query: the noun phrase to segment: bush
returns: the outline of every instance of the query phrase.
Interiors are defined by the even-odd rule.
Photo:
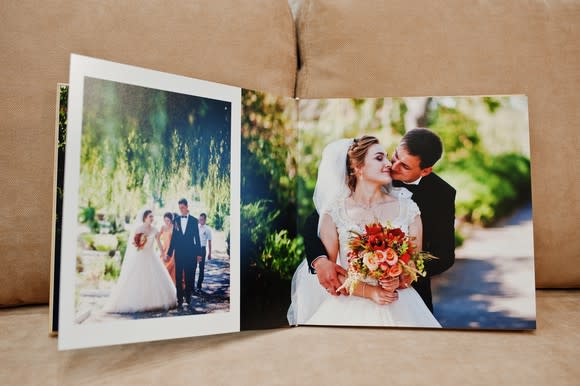
[[[98,233],[100,229],[99,224],[96,218],[96,208],[89,206],[82,208],[79,217],[79,221],[81,224],[85,224],[90,228],[93,233]]]
[[[128,233],[126,232],[122,232],[124,233],[119,233],[115,235],[117,239],[117,249],[119,252],[121,257],[121,261],[123,260],[126,252],[127,246]]]
[[[278,232],[270,234],[266,239],[265,245],[260,260],[265,268],[278,273],[282,279],[291,280],[293,274],[296,268],[304,257],[304,244],[301,235],[293,239],[289,238],[287,230],[282,230]]]
[[[454,163],[444,165],[443,170],[438,174],[457,189],[456,206],[456,215],[470,222],[482,225],[489,225],[500,218],[510,213],[516,205],[530,198],[530,166],[529,161],[525,156],[514,154],[504,154],[496,156],[485,156],[481,154],[475,154],[470,157]]]
[[[259,200],[259,201],[243,205],[241,208],[241,228],[242,240],[246,240],[249,239],[254,246],[258,247],[264,244],[267,235],[271,232],[271,228],[274,221],[279,215],[281,211],[277,210],[271,211],[269,207],[270,201],[266,200]]]
[[[119,265],[115,260],[111,258],[107,258],[105,262],[103,276],[105,280],[110,281],[116,281],[120,275],[120,271],[121,269]]]

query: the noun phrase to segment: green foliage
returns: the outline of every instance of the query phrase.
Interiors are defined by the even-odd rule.
[[[296,128],[292,125],[293,113],[287,105],[287,101],[283,98],[279,98],[265,93],[244,90],[242,94],[242,151],[247,153],[242,154],[242,190],[245,202],[251,202],[257,199],[274,199],[280,206],[282,212],[294,207],[296,202],[295,186],[297,166],[295,152],[297,145],[297,137]],[[257,189],[268,191],[263,193]]]
[[[483,101],[487,107],[488,111],[491,113],[495,113],[496,110],[502,106],[501,102],[498,98],[490,97],[483,97]]]
[[[82,248],[84,249],[91,250],[95,250],[94,241],[94,234],[90,233],[84,233],[80,235],[80,237],[82,244]]]
[[[103,278],[108,281],[116,281],[118,278],[120,274],[121,268],[119,264],[112,258],[108,257],[105,261],[104,266]]]
[[[116,250],[118,245],[118,240],[115,235],[107,234],[97,234],[93,236],[93,245],[95,250],[102,252],[107,252]]]
[[[247,240],[257,249],[263,245],[267,236],[272,230],[272,226],[275,219],[281,214],[279,210],[270,211],[269,206],[270,202],[263,200],[252,203],[246,204],[241,206],[241,221],[242,225],[241,230],[242,240]]]
[[[81,208],[79,215],[79,222],[82,224],[86,224],[90,229],[94,233],[98,233],[100,229],[98,222],[96,218],[96,209],[89,204],[87,207]]]
[[[217,157],[211,157],[208,174],[203,185],[202,196],[205,203],[208,209],[208,217],[210,225],[217,230],[223,230],[229,226],[230,204],[230,177],[219,175],[219,169]]]
[[[406,133],[405,120],[405,114],[407,113],[408,109],[406,104],[403,99],[398,98],[393,99],[393,107],[390,112],[391,124],[392,130],[402,136]]]
[[[464,244],[464,240],[465,242],[465,237],[461,232],[459,229],[455,229],[454,235],[455,239],[455,247],[457,248]]]
[[[80,195],[81,205],[94,208],[98,214],[116,218],[132,217],[144,204],[163,207],[167,201],[185,197],[193,201],[200,200],[200,192],[208,179],[210,184],[219,190],[210,203],[210,209],[216,212],[217,229],[221,229],[229,212],[229,201],[230,143],[230,103],[97,79],[87,78],[85,82],[85,93],[83,113]],[[94,231],[99,231],[93,224],[89,224]],[[111,232],[118,231],[114,226]]]
[[[115,235],[117,239],[117,250],[119,251],[121,258],[121,260],[123,260],[126,252],[127,246],[128,233],[126,232],[122,232],[124,233],[118,233]]]
[[[270,94],[245,90],[242,94],[242,164],[241,175],[242,179],[241,234],[241,245],[244,268],[252,278],[248,280],[276,287],[287,276],[287,272],[293,271],[297,265],[282,251],[294,248],[289,243],[296,231],[296,199],[297,170],[296,151],[298,144],[297,130],[293,125],[295,115],[294,100],[277,97]],[[264,260],[265,247],[275,252],[278,247],[283,254],[271,254],[269,258]],[[275,244],[272,236],[284,231],[285,236]],[[251,292],[250,286],[245,289]]]
[[[293,274],[296,268],[304,257],[304,247],[303,238],[299,236],[295,238],[290,238],[286,229],[269,234],[266,240],[263,252],[262,252],[260,261],[264,268],[278,273],[282,279],[291,280]]]
[[[468,117],[456,108],[451,108],[443,106],[438,106],[438,108],[429,111],[427,119],[427,127],[434,131],[440,136],[445,150],[446,160],[454,162],[461,159],[470,157],[473,153],[482,152],[480,135],[477,130],[478,125],[476,121]]]
[[[480,154],[447,166],[440,172],[440,176],[457,188],[456,207],[456,216],[477,224],[489,225],[494,221],[510,212],[514,205],[529,198],[530,190],[530,167],[529,160],[524,156],[517,154],[507,154],[496,156],[485,156]]]

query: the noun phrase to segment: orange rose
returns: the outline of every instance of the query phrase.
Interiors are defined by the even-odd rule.
[[[378,250],[374,252],[377,257],[378,261],[381,262],[386,262],[387,258],[387,255],[385,251],[381,250]]]
[[[400,275],[403,271],[402,267],[398,264],[394,265],[389,269],[388,275],[392,277],[396,277]]]
[[[386,261],[388,264],[392,266],[396,264],[398,260],[398,256],[397,254],[392,248],[388,248],[386,251]]]

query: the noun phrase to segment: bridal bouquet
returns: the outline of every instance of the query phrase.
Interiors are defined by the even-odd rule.
[[[346,287],[351,295],[354,291],[357,284],[367,278],[380,279],[388,277],[398,277],[402,284],[408,285],[417,280],[418,275],[425,277],[424,261],[435,257],[424,252],[418,251],[411,237],[407,236],[400,228],[394,228],[389,225],[385,226],[377,222],[365,226],[365,231],[361,233],[351,230],[352,236],[348,245],[349,249],[348,256],[349,267],[347,279],[337,291]]]
[[[133,243],[137,249],[138,250],[144,249],[143,248],[147,242],[147,235],[143,233],[136,233],[133,239]]]

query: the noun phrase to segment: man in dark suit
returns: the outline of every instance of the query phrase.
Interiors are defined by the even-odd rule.
[[[185,302],[190,304],[190,299],[194,288],[195,272],[195,266],[197,259],[201,259],[201,247],[198,224],[198,220],[189,214],[187,199],[181,199],[179,202],[180,215],[176,215],[174,221],[174,229],[169,247],[167,253],[167,259],[175,253],[175,267],[176,271],[175,276],[177,300],[179,308]],[[182,284],[185,280],[185,293]]]
[[[438,258],[425,262],[426,278],[421,277],[413,285],[429,309],[433,311],[430,277],[444,272],[453,265],[455,258],[455,246],[454,225],[455,207],[454,203],[456,190],[443,180],[432,171],[432,167],[440,158],[443,150],[441,141],[436,134],[427,129],[417,128],[407,132],[393,155],[391,173],[394,186],[403,186],[410,190],[413,194],[412,198],[417,204],[421,212],[423,227],[423,249]],[[318,214],[314,212],[305,222],[305,245],[308,262],[312,273],[316,274],[322,286],[331,289],[330,293],[338,295],[335,290],[340,286],[338,274],[346,275],[345,270],[328,259],[323,245],[317,236]]]

